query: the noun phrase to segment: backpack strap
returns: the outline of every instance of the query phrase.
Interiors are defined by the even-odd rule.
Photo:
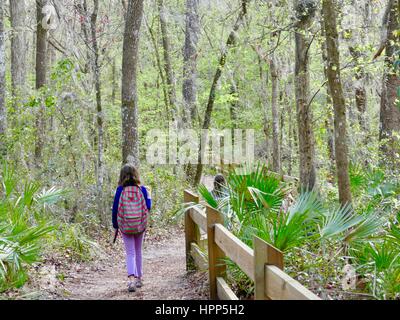
[[[139,188],[144,198],[146,205],[147,208],[150,212],[151,207],[151,203],[149,197],[148,199],[148,194],[147,190],[145,186],[140,186],[140,188]]]

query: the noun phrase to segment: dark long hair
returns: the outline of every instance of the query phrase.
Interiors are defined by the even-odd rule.
[[[226,184],[226,181],[223,175],[221,174],[217,174],[214,179],[214,189],[217,191],[222,191]]]
[[[132,184],[138,186],[141,184],[138,170],[132,165],[131,164],[127,164],[122,167],[119,180],[118,185],[124,187],[128,185],[128,184]]]

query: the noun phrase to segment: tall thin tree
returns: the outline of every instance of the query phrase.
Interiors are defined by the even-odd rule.
[[[5,97],[6,83],[6,69],[5,60],[6,56],[5,49],[5,40],[4,17],[4,1],[2,0],[0,2],[0,157],[4,154],[6,149],[4,145],[5,141],[6,128],[7,124],[6,107]]]
[[[278,85],[279,81],[277,65],[276,60],[274,53],[273,53],[270,58],[269,64],[271,77],[272,86],[271,99],[272,124],[273,142],[273,153],[272,157],[273,161],[273,165],[272,167],[275,172],[280,173],[281,169],[281,161],[279,139],[279,118],[278,95]]]
[[[247,15],[247,7],[249,0],[241,0],[241,8],[237,19],[228,37],[225,48],[223,50],[219,58],[217,69],[215,73],[211,87],[206,110],[205,113],[202,128],[204,130],[208,130],[210,126],[211,121],[211,117],[214,106],[217,90],[217,86],[221,77],[223,69],[224,69],[226,62],[228,51],[235,43],[235,39],[238,31],[240,27],[243,23],[246,15]],[[203,170],[203,165],[202,161],[204,154],[205,146],[200,146],[198,154],[198,161],[196,173],[194,180],[194,185],[198,185],[201,179]]]
[[[140,31],[143,15],[143,0],[129,0],[127,12],[126,16],[123,46],[122,77],[122,106],[121,110],[122,114],[122,157],[124,163],[130,162],[138,166],[139,162],[138,108],[137,85],[137,75],[138,55]]]
[[[184,127],[188,128],[199,123],[199,116],[197,108],[197,67],[198,45],[200,33],[199,3],[199,0],[186,0],[185,41],[183,51],[183,55],[184,59],[183,64],[183,82],[182,87],[183,103],[182,118]],[[185,169],[186,173],[186,180],[189,182],[193,182],[193,177],[195,173],[196,165],[188,164]]]
[[[104,130],[103,125],[104,119],[104,115],[102,107],[101,82],[100,56],[97,31],[97,23],[99,8],[99,0],[93,0],[93,10],[91,16],[91,37],[93,61],[92,66],[94,78],[96,101],[97,144],[97,178],[98,208],[101,215],[103,218],[103,193],[104,171]]]
[[[398,92],[400,85],[400,79],[399,72],[395,66],[395,61],[399,59],[400,45],[400,36],[398,31],[400,30],[400,0],[389,0],[387,6],[382,25],[383,30],[381,50],[385,49],[385,68],[383,77],[380,114],[380,140],[388,140],[382,145],[381,150],[386,158],[385,162],[389,161],[392,167],[396,165],[395,160],[400,153],[394,134],[400,131],[400,106]]]
[[[44,16],[43,11],[44,6],[47,4],[47,0],[36,0],[36,16],[37,20],[36,39],[36,88],[38,91],[43,88],[46,84],[47,66],[47,29],[43,27]],[[35,156],[35,162],[36,166],[40,166],[42,159],[42,151],[44,143],[45,133],[45,107],[42,101],[39,107],[39,111],[36,116],[36,127],[37,133],[36,133]]]
[[[328,79],[329,88],[334,108],[335,151],[336,167],[338,182],[339,196],[339,200],[342,205],[350,204],[352,200],[350,187],[347,136],[346,109],[346,104],[341,81],[340,62],[338,35],[336,18],[337,12],[335,5],[334,0],[323,0],[322,5],[323,16],[326,40],[327,68],[326,72]]]
[[[161,30],[162,41],[164,57],[164,68],[166,76],[167,88],[169,104],[172,120],[174,121],[178,120],[178,109],[177,109],[175,76],[173,71],[171,53],[171,46],[169,37],[168,33],[168,29],[166,13],[166,8],[163,0],[157,0]]]
[[[27,69],[26,71],[27,63],[27,43],[25,27],[26,29],[26,13],[25,0],[9,0],[10,10],[11,32],[11,70],[12,92],[14,100],[14,108],[17,109],[21,100],[25,94],[26,79]]]
[[[185,37],[185,43],[183,53],[184,58],[183,73],[183,84],[182,89],[184,104],[183,117],[185,124],[193,124],[193,122],[197,120],[198,115],[196,103],[197,99],[197,82],[196,84],[197,76],[197,49],[200,32],[200,25],[198,9],[199,4],[199,0],[186,0],[186,14]]]
[[[300,182],[301,188],[310,190],[314,188],[316,180],[314,134],[312,124],[312,112],[310,102],[310,73],[309,69],[310,61],[310,48],[312,39],[309,30],[314,18],[316,9],[316,2],[312,0],[295,0],[295,8],[297,21],[296,26],[295,40],[296,50],[295,77],[297,115],[299,152],[299,164]]]

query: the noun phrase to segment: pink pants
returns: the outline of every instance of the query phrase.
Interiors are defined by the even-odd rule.
[[[126,263],[128,276],[134,276],[139,278],[142,277],[142,250],[143,240],[145,232],[135,235],[126,235],[122,233],[122,237],[125,245],[126,255]]]

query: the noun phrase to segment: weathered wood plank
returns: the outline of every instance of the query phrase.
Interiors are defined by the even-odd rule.
[[[207,218],[205,213],[198,208],[192,208],[190,214],[192,219],[202,230],[207,231]]]
[[[218,300],[217,285],[216,277],[223,277],[226,271],[226,265],[220,262],[225,257],[224,253],[218,246],[215,241],[215,235],[216,225],[223,223],[223,218],[220,212],[214,209],[209,206],[206,207],[207,221],[207,231],[208,245],[209,267],[210,296],[211,300]]]
[[[191,191],[186,189],[185,191],[184,189],[184,201],[185,203],[192,202],[199,203],[199,196]]]
[[[303,286],[297,281],[275,266],[267,265],[265,268],[265,295],[272,300],[321,300],[319,297]]]
[[[265,265],[274,265],[283,270],[283,253],[279,250],[265,241],[260,238],[255,236],[253,240],[254,248],[255,281],[255,300],[262,300],[269,299],[269,297],[265,296]]]
[[[190,271],[191,263],[190,259],[191,243],[193,242],[197,242],[199,238],[199,232],[198,228],[195,223],[191,217],[191,213],[192,209],[186,211],[184,216],[185,222],[185,237],[186,259],[186,269]],[[199,201],[199,197],[187,190],[185,190],[184,193],[184,201],[185,203],[192,202],[198,203]]]
[[[227,256],[241,268],[247,275],[250,279],[254,280],[254,251],[231,233],[222,225],[218,224],[215,229],[215,241],[218,246],[223,250],[226,256]]]
[[[222,277],[217,277],[217,291],[219,300],[239,300],[238,298],[231,289]]]
[[[207,254],[203,252],[199,246],[195,243],[191,243],[191,255],[196,265],[198,270],[202,271],[206,271],[208,268],[208,263]]]

